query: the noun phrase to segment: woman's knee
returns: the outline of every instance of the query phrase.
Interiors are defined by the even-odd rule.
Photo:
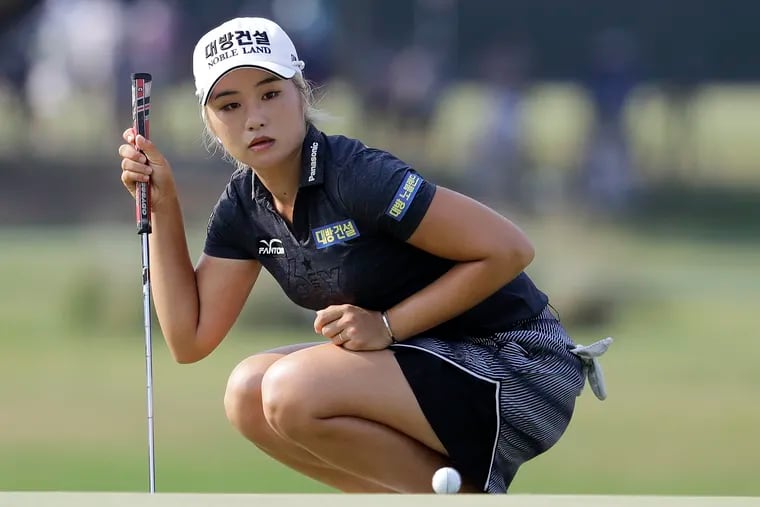
[[[330,387],[324,386],[316,386],[307,378],[304,369],[300,366],[298,361],[291,361],[286,359],[275,364],[265,372],[262,382],[261,390],[263,414],[269,426],[275,430],[281,437],[296,441],[301,440],[305,433],[313,433],[315,429],[315,421],[318,417],[315,407],[319,404],[318,395],[318,390]]]
[[[226,388],[224,399],[224,405],[227,418],[238,431],[251,440],[256,441],[262,440],[271,432],[262,410],[262,395],[261,390],[262,380],[266,372],[273,363],[282,356],[270,354],[262,354],[249,357],[237,365],[230,375]]]

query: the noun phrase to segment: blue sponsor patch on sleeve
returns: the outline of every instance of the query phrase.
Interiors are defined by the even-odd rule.
[[[390,205],[385,213],[396,221],[400,221],[405,214],[424,180],[420,175],[410,171],[406,176],[400,185]]]
[[[338,243],[342,243],[360,236],[358,229],[352,219],[348,219],[343,221],[337,222],[311,230],[317,249],[325,248]]]

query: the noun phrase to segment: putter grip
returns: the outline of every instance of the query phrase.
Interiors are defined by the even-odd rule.
[[[145,73],[135,73],[131,75],[132,98],[132,105],[133,127],[136,133],[143,136],[147,139],[149,134],[150,95],[152,78],[151,74]],[[151,234],[150,185],[146,182],[138,182],[136,186],[136,201],[135,199],[137,230],[138,234]]]

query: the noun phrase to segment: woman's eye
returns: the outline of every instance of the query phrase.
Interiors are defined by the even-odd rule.
[[[281,93],[278,91],[272,91],[265,93],[262,98],[264,99],[262,100],[270,100],[278,96]]]
[[[236,109],[241,106],[240,105],[239,103],[230,103],[225,105],[220,108],[223,111],[230,111],[234,109]]]

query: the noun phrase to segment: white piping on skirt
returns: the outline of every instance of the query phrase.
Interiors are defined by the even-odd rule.
[[[490,480],[490,476],[492,471],[500,433],[500,426],[501,422],[500,415],[500,382],[481,375],[466,368],[433,351],[418,346],[400,343],[391,344],[390,348],[403,347],[420,350],[431,354],[448,363],[460,369],[470,375],[481,380],[494,384],[495,388],[496,422],[494,441],[492,448],[492,452],[485,484],[484,483],[483,490],[486,491]]]

